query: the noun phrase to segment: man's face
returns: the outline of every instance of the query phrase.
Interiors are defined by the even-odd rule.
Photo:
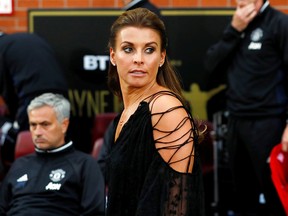
[[[63,122],[58,122],[55,111],[52,107],[48,106],[42,106],[44,107],[37,108],[33,110],[28,113],[30,128],[31,133],[33,141],[37,148],[44,150],[53,149],[59,147],[65,143],[65,134],[67,130],[69,122],[69,119],[64,119]]]
[[[133,0],[123,0],[123,4],[126,5],[132,1]]]
[[[236,0],[236,2],[237,6],[241,8],[244,7],[249,4],[254,4],[258,1],[260,0]]]
[[[245,7],[250,4],[254,4],[255,6],[256,11],[259,12],[261,7],[262,7],[264,0],[236,0],[237,7],[241,8]]]

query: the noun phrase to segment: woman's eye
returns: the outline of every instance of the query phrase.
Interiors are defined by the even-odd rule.
[[[148,48],[144,51],[147,53],[153,53],[155,49],[151,47]]]
[[[127,53],[128,53],[132,52],[132,48],[130,47],[124,47],[123,50]]]

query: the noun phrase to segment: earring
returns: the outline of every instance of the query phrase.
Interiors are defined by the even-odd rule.
[[[116,64],[114,62],[112,63],[111,61],[111,63],[115,68]]]
[[[162,67],[162,64],[159,64],[159,67]]]

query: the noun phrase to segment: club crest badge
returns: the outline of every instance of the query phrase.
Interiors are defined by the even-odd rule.
[[[260,41],[263,36],[263,30],[260,28],[255,29],[253,32],[252,32],[250,37],[251,41],[256,42]]]
[[[251,34],[250,37],[251,41],[249,45],[248,46],[248,50],[261,50],[262,46],[262,42],[261,40],[263,36],[263,30],[260,28],[255,29]]]
[[[49,179],[50,177],[51,181],[55,182],[59,182],[60,181],[65,177],[65,173],[67,173],[65,171],[61,169],[59,169],[51,171],[50,176],[49,174]]]

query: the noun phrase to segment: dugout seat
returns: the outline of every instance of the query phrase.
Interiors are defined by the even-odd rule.
[[[93,123],[92,132],[92,145],[94,145],[96,140],[100,138],[103,138],[106,131],[110,123],[118,114],[119,113],[110,112],[108,113],[101,113],[96,115]]]
[[[97,138],[99,139],[95,140],[91,154],[95,159],[97,159],[99,155],[100,151],[104,141],[105,140],[101,137],[102,138]]]
[[[18,134],[15,146],[15,159],[16,159],[20,157],[34,152],[35,150],[33,141],[31,135],[30,131],[26,130],[28,131],[22,131]]]

